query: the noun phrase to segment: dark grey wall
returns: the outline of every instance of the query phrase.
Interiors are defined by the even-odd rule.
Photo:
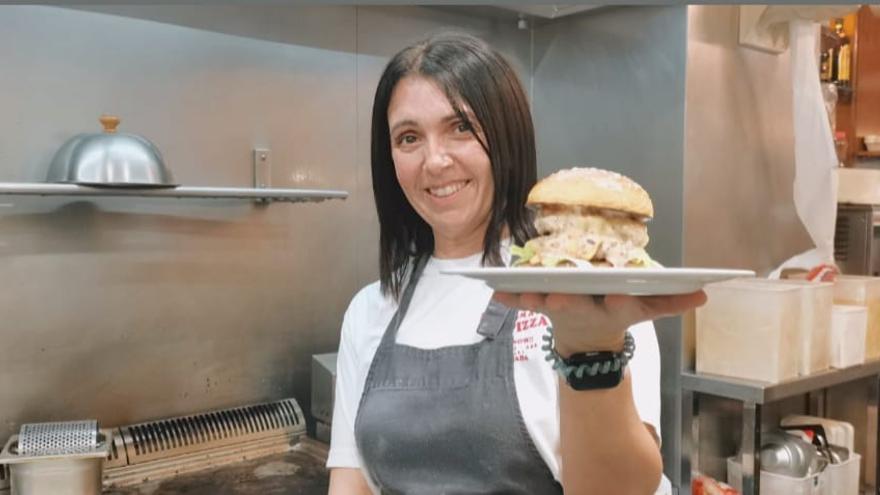
[[[604,9],[563,19],[536,29],[534,53],[534,111],[538,137],[539,160],[542,173],[579,164],[612,169],[630,176],[648,190],[655,204],[656,216],[648,228],[651,236],[650,253],[663,264],[674,266],[681,264],[684,97],[686,20],[684,7],[627,7]]]
[[[683,170],[686,27],[686,6],[665,7],[630,7],[608,8],[565,18],[536,28],[534,46],[534,112],[537,131],[540,174],[544,175],[558,169],[578,165],[589,165],[618,171],[629,176],[646,188],[654,201],[655,217],[648,228],[651,239],[648,248],[653,257],[668,266],[681,266],[683,246]],[[664,462],[667,476],[674,480],[673,472],[678,464],[680,403],[678,372],[681,365],[681,347],[680,320],[661,320],[657,324],[663,364],[662,389],[662,427]]]

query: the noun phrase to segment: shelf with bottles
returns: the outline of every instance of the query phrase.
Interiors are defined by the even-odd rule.
[[[850,38],[844,30],[843,20],[834,20],[832,26],[822,26],[822,35],[820,41],[820,81],[835,84],[838,92],[838,101],[845,102],[851,101],[853,91],[852,86],[852,75],[853,45]]]
[[[840,36],[827,25],[823,25],[821,28],[822,39],[821,41],[823,49],[827,44],[840,45],[841,40]]]

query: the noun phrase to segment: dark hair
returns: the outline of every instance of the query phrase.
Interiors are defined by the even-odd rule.
[[[404,49],[392,58],[383,72],[375,94],[372,117],[371,158],[373,188],[380,226],[380,280],[382,292],[399,298],[406,274],[417,259],[434,253],[433,231],[408,202],[396,177],[391,151],[391,140],[387,113],[393,90],[401,79],[410,75],[418,75],[432,80],[445,92],[453,108],[463,122],[471,124],[461,107],[461,102],[471,109],[484,136],[485,141],[469,126],[489,156],[494,189],[491,214],[484,242],[483,264],[501,265],[500,244],[504,226],[508,227],[514,242],[521,244],[534,235],[530,214],[525,207],[526,196],[536,180],[536,158],[534,130],[527,98],[520,82],[511,66],[500,54],[478,38],[461,34],[446,34],[433,37]]]

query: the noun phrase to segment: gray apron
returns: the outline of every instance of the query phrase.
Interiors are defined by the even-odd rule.
[[[485,339],[478,343],[427,350],[395,343],[396,337],[426,260],[422,260],[415,268],[401,299],[398,309],[387,328],[370,366],[355,424],[356,441],[366,469],[383,494],[527,494],[531,495],[562,494],[562,489],[539,454],[523,421],[515,388],[513,370],[513,330],[516,311],[493,301],[488,304],[477,330]]]

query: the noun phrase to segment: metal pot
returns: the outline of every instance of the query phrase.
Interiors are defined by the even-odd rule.
[[[71,456],[33,462],[25,462],[12,465],[10,471],[11,495],[39,495],[43,494],[64,495],[100,495],[102,491],[102,458],[84,458]]]
[[[129,187],[138,188],[175,187],[171,173],[166,167],[159,151],[150,141],[139,135],[116,132],[121,119],[115,116],[103,115],[99,119],[104,128],[104,133],[80,134],[70,139],[58,150],[52,160],[47,178],[48,182],[67,183],[100,187]]]
[[[824,467],[819,460],[824,461],[819,455],[818,451],[812,444],[788,434],[775,432],[765,436],[760,453],[761,469],[776,474],[797,478],[802,478]]]

